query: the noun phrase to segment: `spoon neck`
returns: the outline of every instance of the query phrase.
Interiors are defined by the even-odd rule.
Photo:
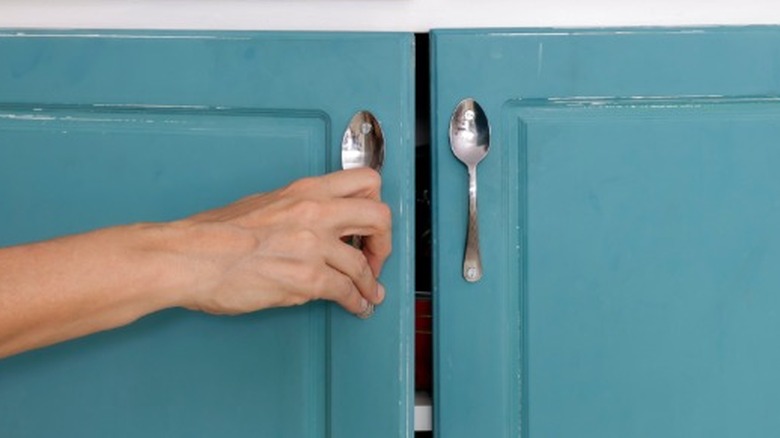
[[[473,165],[468,165],[469,185],[469,196],[471,203],[476,204],[477,182],[477,168]]]

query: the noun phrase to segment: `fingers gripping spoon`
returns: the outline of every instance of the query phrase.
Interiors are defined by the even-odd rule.
[[[341,143],[341,154],[342,168],[346,170],[363,167],[369,167],[379,172],[382,167],[384,159],[384,137],[378,120],[369,111],[360,111],[353,116],[346,129]],[[368,303],[367,308],[356,316],[364,319],[368,318],[374,313],[374,304]],[[362,240],[360,236],[351,236],[350,241],[355,248],[362,249]]]

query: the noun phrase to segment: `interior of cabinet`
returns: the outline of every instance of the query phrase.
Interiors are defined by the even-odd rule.
[[[416,108],[416,241],[416,271],[415,286],[416,292],[415,323],[415,437],[420,438],[432,436],[433,355],[432,280],[431,190],[430,79],[429,56],[429,37],[427,33],[418,33],[416,37],[416,70],[415,86],[416,92],[415,104]]]

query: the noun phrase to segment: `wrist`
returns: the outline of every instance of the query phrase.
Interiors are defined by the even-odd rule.
[[[170,223],[141,223],[127,226],[130,230],[129,234],[133,236],[130,243],[132,256],[140,258],[141,262],[135,266],[142,266],[146,283],[143,287],[146,296],[144,300],[160,310],[167,308],[180,307],[185,307],[193,294],[197,293],[198,286],[201,282],[199,276],[203,276],[204,272],[187,257],[188,236],[189,230],[176,222]]]
[[[163,299],[165,307],[182,307],[194,310],[200,310],[203,303],[208,301],[210,295],[217,289],[233,261],[242,256],[254,242],[244,230],[219,224],[186,220],[165,223],[136,225],[144,238],[140,240],[145,242],[144,252],[151,255],[150,259],[155,267],[155,281],[158,286],[156,293]]]

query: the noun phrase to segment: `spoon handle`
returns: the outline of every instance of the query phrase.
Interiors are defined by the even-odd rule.
[[[476,282],[482,277],[483,271],[480,252],[479,234],[477,204],[477,177],[476,166],[468,166],[469,180],[469,218],[467,234],[467,241],[463,267],[463,275],[466,280],[470,282]]]

